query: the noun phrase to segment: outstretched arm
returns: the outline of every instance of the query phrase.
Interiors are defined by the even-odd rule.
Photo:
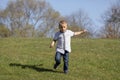
[[[87,32],[87,30],[81,30],[83,31],[74,32],[74,35],[79,35],[83,33]]]

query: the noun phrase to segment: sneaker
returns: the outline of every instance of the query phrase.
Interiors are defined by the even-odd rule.
[[[66,74],[69,72],[67,70],[63,72]]]
[[[53,68],[56,69],[57,67],[57,65],[55,63]]]

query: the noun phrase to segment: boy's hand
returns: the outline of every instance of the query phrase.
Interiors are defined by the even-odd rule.
[[[79,35],[83,33],[87,32],[87,30],[81,30],[83,31],[74,32],[74,35]]]
[[[84,32],[84,33],[88,31],[86,29],[82,31]]]
[[[55,41],[52,41],[50,45],[50,48],[53,48],[55,43]]]
[[[50,46],[49,48],[53,48],[55,46],[51,45]]]

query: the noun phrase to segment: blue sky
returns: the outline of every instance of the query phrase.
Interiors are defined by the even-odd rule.
[[[100,25],[99,20],[100,22],[100,16],[109,8],[112,3],[116,1],[117,0],[45,0],[50,3],[50,4],[55,10],[60,12],[63,16],[68,15],[77,11],[80,9],[81,9],[87,13],[88,15],[93,21],[96,25]],[[10,0],[0,0],[0,8],[4,8],[7,4],[7,2]]]
[[[116,0],[45,0],[47,1],[51,4],[54,9],[58,11],[63,15],[68,15],[74,12],[76,12],[80,9],[86,12],[91,19],[93,20],[94,24],[99,25],[100,25],[101,22],[100,21],[101,16],[110,6],[113,2],[114,1]]]

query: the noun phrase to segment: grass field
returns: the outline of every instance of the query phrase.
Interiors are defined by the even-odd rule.
[[[51,41],[51,39],[40,38],[36,39],[30,38],[6,38],[4,39],[0,39],[0,80],[120,80],[120,40],[99,39],[72,39],[72,53],[70,53],[69,60],[69,72],[68,74],[64,74],[62,68],[63,70],[63,60],[62,62],[58,68],[57,70],[53,70],[54,58],[55,52],[55,48],[51,49],[50,50],[49,45]]]

